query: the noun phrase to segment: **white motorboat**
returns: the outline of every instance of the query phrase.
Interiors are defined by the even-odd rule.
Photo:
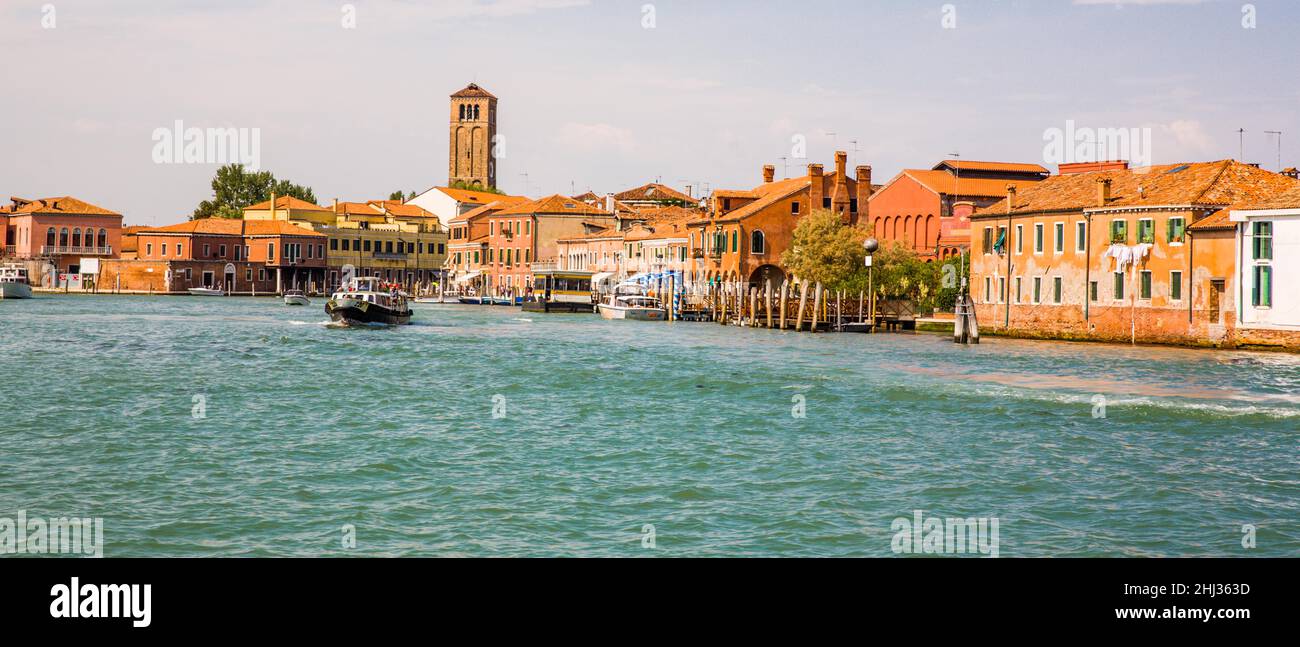
[[[194,296],[215,296],[219,297],[225,295],[224,291],[218,288],[204,287],[200,287],[196,288],[189,288],[188,293]]]
[[[607,300],[598,304],[598,309],[603,319],[622,319],[648,321],[665,321],[666,313],[659,299],[647,295],[643,293],[624,293],[616,287],[615,292],[609,296]]]
[[[294,289],[284,291],[283,300],[286,305],[301,306],[310,306],[311,304],[310,300],[302,290]]]
[[[30,284],[26,267],[19,264],[6,264],[0,267],[0,299],[32,299],[32,289]]]

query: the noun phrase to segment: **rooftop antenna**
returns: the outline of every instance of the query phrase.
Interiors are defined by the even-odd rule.
[[[524,195],[528,195],[530,192],[530,187],[529,176],[528,172],[524,171],[519,174],[524,178],[525,187],[524,188]]]
[[[837,141],[837,133],[832,131],[830,132],[825,132],[824,134],[832,139],[832,151],[833,153],[838,146]]]
[[[1238,161],[1244,161],[1244,133],[1246,132],[1244,128],[1239,128],[1238,132],[1239,134],[1239,154]]]
[[[782,162],[782,167],[783,179],[788,179],[788,168],[787,164],[788,158],[784,156],[779,158]]]
[[[1265,131],[1266,134],[1271,135],[1276,135],[1277,139],[1277,171],[1281,173],[1282,167],[1282,157],[1281,153],[1282,147],[1282,139],[1283,131]]]
[[[852,139],[848,141],[853,145],[853,155],[854,163],[857,163],[859,148],[859,141],[856,139]]]

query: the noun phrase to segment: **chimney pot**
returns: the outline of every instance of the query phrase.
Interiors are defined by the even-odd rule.
[[[1007,184],[1007,209],[1009,214],[1016,207],[1016,202],[1017,188],[1015,184]]]
[[[1098,190],[1097,197],[1098,207],[1105,207],[1112,198],[1112,178],[1098,178],[1097,183]]]
[[[774,165],[764,165],[762,170],[763,172],[763,179],[764,183],[770,183],[774,181],[774,177],[775,169]]]

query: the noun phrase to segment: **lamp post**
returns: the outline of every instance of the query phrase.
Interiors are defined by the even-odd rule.
[[[875,315],[875,304],[873,278],[873,253],[879,249],[879,243],[877,239],[873,237],[869,237],[863,243],[865,254],[865,264],[868,270],[868,283],[869,313],[869,317],[872,324],[870,330],[874,333]]]

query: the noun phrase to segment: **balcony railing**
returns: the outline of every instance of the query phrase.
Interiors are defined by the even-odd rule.
[[[699,259],[704,257],[704,250],[701,248],[695,248],[691,250],[691,257]]]
[[[403,260],[407,258],[407,254],[399,252],[390,253],[384,252],[376,252],[372,255],[375,259],[384,260]]]
[[[6,246],[0,247],[0,255],[7,256],[16,256],[16,245],[8,245]]]
[[[720,248],[715,248],[709,251],[709,255],[712,259],[717,260],[721,259],[724,251]]]
[[[112,254],[112,246],[106,246],[102,247],[94,246],[69,246],[58,245],[54,246],[41,246],[41,255],[61,255],[106,256]]]

